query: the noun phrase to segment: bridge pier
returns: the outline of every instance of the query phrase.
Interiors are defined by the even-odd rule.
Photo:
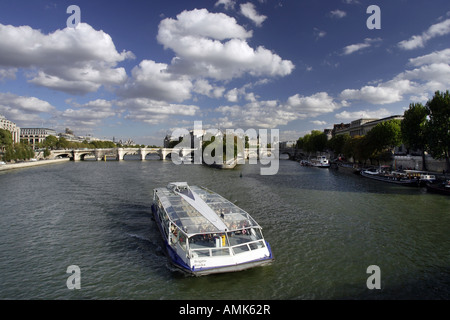
[[[147,154],[146,152],[146,148],[140,148],[139,150],[139,154],[140,156],[142,161],[145,160]]]
[[[160,157],[161,160],[165,160],[168,154],[170,154],[172,151],[172,149],[162,148],[159,153]]]
[[[124,159],[124,153],[125,153],[123,149],[124,148],[119,148],[118,147],[117,152],[116,160],[120,161]]]
[[[95,157],[97,161],[101,161],[103,156],[103,154],[100,150],[96,149],[95,149],[94,153],[94,157]]]

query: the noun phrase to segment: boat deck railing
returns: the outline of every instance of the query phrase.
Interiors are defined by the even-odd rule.
[[[225,256],[236,255],[242,253],[248,252],[254,250],[260,249],[265,247],[264,240],[255,240],[257,241],[248,242],[243,244],[239,244],[234,246],[218,248],[210,248],[190,249],[191,256],[198,257],[204,257]]]

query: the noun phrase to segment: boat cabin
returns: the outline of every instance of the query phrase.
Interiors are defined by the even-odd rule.
[[[266,248],[267,244],[264,240],[260,226],[248,213],[221,196],[203,187],[191,186],[184,182],[170,183],[166,188],[158,188],[154,190],[154,208],[163,236],[168,243],[189,268],[200,267],[198,258],[236,256],[242,253],[249,253],[252,259],[260,257],[259,249],[266,249],[267,256],[272,254]]]

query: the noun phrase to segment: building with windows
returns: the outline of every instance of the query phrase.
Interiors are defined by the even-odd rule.
[[[13,143],[17,143],[20,142],[20,127],[18,127],[15,123],[11,121],[6,119],[3,115],[0,115],[0,129],[2,129],[6,130],[10,132],[12,136],[12,139]]]
[[[21,128],[20,131],[20,141],[22,141],[28,144],[34,148],[37,148],[38,143],[40,143],[44,141],[48,136],[52,135],[56,137],[57,137],[57,134],[55,130],[46,128]]]
[[[363,136],[367,134],[370,130],[378,124],[384,122],[395,119],[402,120],[403,116],[399,115],[395,115],[389,117],[380,119],[372,118],[368,118],[364,119],[364,118],[352,121],[351,123],[346,125],[342,124],[338,125],[335,125],[334,129],[334,135],[338,135],[347,134],[352,137],[359,136]]]

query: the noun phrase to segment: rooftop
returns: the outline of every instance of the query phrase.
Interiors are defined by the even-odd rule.
[[[167,188],[157,188],[156,191],[162,205],[165,209],[171,221],[189,235],[206,233],[225,232],[242,229],[250,227],[260,227],[248,213],[218,194],[203,187],[193,186],[189,186],[185,183],[170,183]]]

